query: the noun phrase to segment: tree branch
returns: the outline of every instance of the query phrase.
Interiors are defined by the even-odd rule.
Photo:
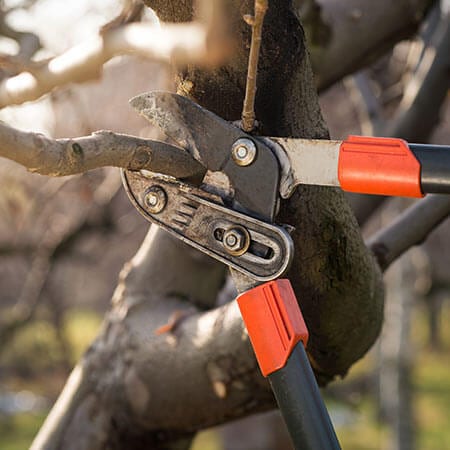
[[[182,66],[188,63],[203,65],[217,64],[224,56],[228,49],[222,31],[223,27],[218,25],[214,15],[214,21],[210,23],[193,22],[180,24],[169,24],[151,25],[147,23],[134,23],[116,27],[105,28],[102,33],[83,43],[70,49],[61,55],[39,64],[34,64],[30,71],[21,73],[16,76],[3,80],[0,84],[0,107],[17,104],[36,99],[49,92],[55,88],[73,82],[82,82],[98,77],[103,65],[114,56],[130,54],[165,62],[172,62]]]
[[[427,48],[419,66],[407,86],[397,114],[397,118],[390,127],[385,130],[387,136],[399,136],[407,140],[419,142],[425,142],[438,122],[441,108],[446,99],[450,84],[449,72],[450,68],[450,15],[443,15],[436,34],[436,44]]]
[[[322,7],[322,16],[330,29],[332,38],[324,41],[320,45],[311,47],[311,57],[317,85],[320,90],[325,89],[348,74],[352,73],[372,62],[382,55],[396,43],[414,33],[423,18],[426,11],[435,0],[398,0],[394,2],[387,0],[375,2],[368,0],[325,0],[320,2]],[[297,10],[301,19],[301,9]]]
[[[37,133],[21,131],[0,123],[0,156],[10,159],[26,167],[29,171],[52,176],[66,176],[85,172],[92,169],[108,166],[120,167],[133,170],[145,169],[170,175],[179,178],[187,178],[203,172],[204,168],[185,151],[161,142],[105,131],[96,132],[89,136],[67,139],[52,139]]]
[[[434,194],[428,196],[424,199],[416,203],[405,211],[395,222],[386,228],[380,231],[368,241],[368,245],[374,254],[382,270],[386,270],[392,262],[410,248],[415,245],[421,244],[432,231],[444,220],[450,215],[450,196]]]
[[[157,227],[152,227],[141,248],[121,275],[121,280],[113,298],[113,308],[107,319],[101,334],[76,369],[33,444],[32,449],[48,449],[71,448],[68,444],[73,438],[77,449],[104,448],[144,448],[171,448],[168,443],[174,436],[185,437],[192,430],[208,427],[228,419],[237,418],[251,411],[260,411],[274,406],[274,401],[266,382],[259,373],[236,303],[231,303],[207,312],[201,312],[214,304],[218,289],[223,284],[225,272],[223,266],[176,240]],[[174,329],[162,334],[154,333],[161,325],[167,323],[175,311],[183,312],[185,318]],[[187,267],[193,269],[189,277],[180,276]],[[134,441],[140,442],[142,447],[132,446]],[[79,435],[80,426],[84,432]]]

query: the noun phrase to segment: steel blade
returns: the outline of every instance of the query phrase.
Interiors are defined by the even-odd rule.
[[[234,208],[267,221],[272,221],[275,212],[278,194],[279,172],[278,159],[272,151],[262,140],[250,135],[185,97],[167,92],[155,91],[139,95],[130,100],[130,104],[144,117],[159,128],[179,145],[187,150],[210,171],[221,171],[227,175],[234,189]],[[231,150],[234,143],[242,138],[251,140],[255,144],[257,151],[255,160],[248,165],[240,166],[232,158]]]
[[[297,186],[301,184],[331,186],[340,186],[338,176],[338,170],[339,152],[342,141],[332,140],[318,140],[287,138],[272,137],[269,139],[281,146],[289,161],[290,170],[282,177],[280,188],[280,192],[283,198],[288,198],[293,192]]]
[[[221,169],[229,158],[230,145],[245,134],[240,129],[185,97],[173,93],[161,91],[153,91],[136,96],[130,100],[130,104],[137,112],[162,131],[179,145],[187,150],[208,169],[217,171]]]

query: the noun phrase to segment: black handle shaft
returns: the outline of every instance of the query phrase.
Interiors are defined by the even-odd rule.
[[[300,341],[295,347],[284,367],[272,373],[268,377],[282,414],[296,450],[340,450],[340,446],[310,365],[303,345]]]
[[[450,194],[450,146],[446,146],[422,144],[408,144],[410,149],[421,164],[421,188],[423,193],[435,193]]]

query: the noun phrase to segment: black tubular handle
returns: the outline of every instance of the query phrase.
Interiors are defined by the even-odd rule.
[[[237,301],[263,376],[268,377],[281,412],[296,450],[339,450],[340,447],[327,411],[322,399],[304,347],[308,339],[308,331],[291,284],[288,279],[278,279],[259,285],[238,295]]]
[[[338,164],[338,178],[340,186],[344,191],[368,194],[411,197],[419,198],[428,193],[450,194],[450,146],[419,144],[409,144],[404,139],[392,138],[357,136],[350,136],[340,144]]]
[[[286,364],[280,369],[272,373],[268,377],[294,445],[295,450],[337,450],[341,448],[322,398],[307,357],[303,344],[299,342],[295,347],[289,357]]]
[[[421,188],[423,193],[435,193],[450,194],[450,146],[421,144],[407,144],[421,165]]]

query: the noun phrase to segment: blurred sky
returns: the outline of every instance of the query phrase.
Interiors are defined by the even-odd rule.
[[[27,9],[18,9],[10,13],[7,18],[8,23],[14,28],[21,31],[31,31],[40,37],[44,49],[38,52],[35,56],[37,60],[59,54],[68,48],[82,42],[98,32],[99,28],[113,18],[120,12],[122,4],[121,0],[70,0],[64,2],[60,0],[38,0],[36,4]],[[0,112],[0,120],[4,121],[10,125],[20,129],[36,131],[48,135],[52,134],[54,120],[52,108],[48,96],[40,100],[22,105],[3,108]],[[16,46],[11,45],[11,41],[6,40],[0,40],[0,52],[13,53],[17,50]],[[6,8],[23,3],[16,0],[5,0]]]
[[[119,13],[122,3],[118,0],[74,0],[64,1],[58,0],[40,0],[28,10],[20,9],[11,13],[8,18],[11,25],[18,29],[32,31],[39,35],[45,48],[55,53],[59,53],[98,31],[99,27]],[[18,3],[14,0],[6,0],[5,4]]]

